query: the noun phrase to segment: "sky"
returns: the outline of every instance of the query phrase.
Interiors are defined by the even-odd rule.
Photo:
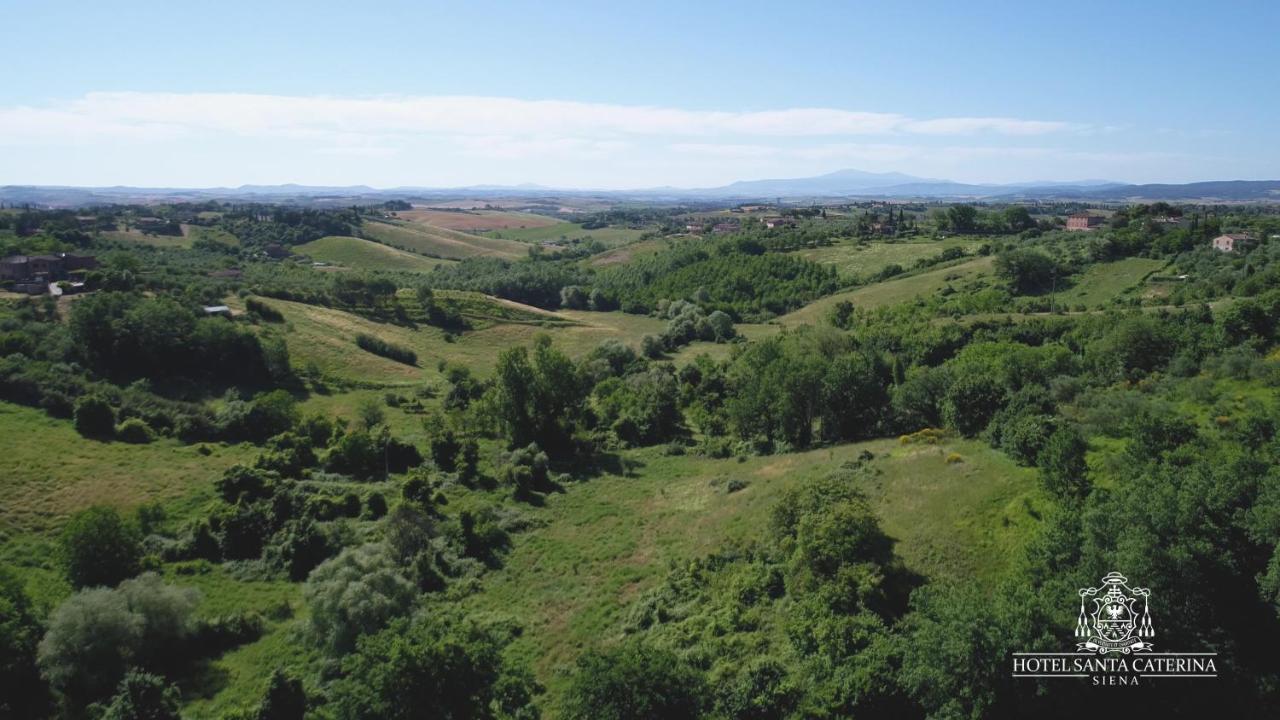
[[[737,180],[810,176],[847,168],[974,182],[1077,181],[1173,182],[1280,177],[1280,3],[1218,1],[1004,2],[995,0],[887,2],[665,2],[310,2],[221,0],[217,3],[0,0],[5,63],[0,79],[0,184],[187,187],[281,184],[441,187],[530,183],[563,188],[713,187]]]

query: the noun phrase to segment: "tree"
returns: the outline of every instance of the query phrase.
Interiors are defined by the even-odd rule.
[[[831,307],[828,314],[828,319],[831,325],[843,330],[847,330],[852,329],[855,311],[855,307],[851,301],[847,300],[841,300]]]
[[[344,677],[333,685],[332,703],[340,720],[408,720],[426,717],[459,720],[532,720],[539,715],[531,699],[538,688],[528,671],[505,659],[503,651],[513,637],[512,629],[494,625],[485,625],[447,613],[418,616],[412,622],[401,619],[384,631],[362,639],[357,650],[343,662]]]
[[[1079,431],[1074,426],[1065,426],[1059,428],[1049,436],[1039,454],[1039,461],[1042,483],[1049,493],[1062,500],[1077,500],[1083,498],[1089,491],[1091,485],[1087,475],[1086,455],[1087,443]]]
[[[888,395],[881,377],[882,371],[872,359],[861,354],[851,353],[837,357],[827,369],[822,382],[821,435],[826,440],[852,440],[871,436],[877,429],[882,409],[888,405]]]
[[[976,228],[977,209],[969,205],[956,205],[951,207],[947,211],[947,218],[951,228],[956,232],[973,232]]]
[[[157,574],[147,573],[114,589],[99,587],[80,591],[63,602],[51,615],[48,632],[39,644],[38,664],[53,688],[76,708],[107,696],[131,666],[153,671],[165,670],[184,658],[186,643],[194,628],[193,615],[200,596],[195,590],[165,585]]]
[[[101,716],[101,720],[180,720],[180,694],[177,687],[168,683],[161,677],[147,673],[134,671],[125,675],[118,688],[117,693],[112,699]]]
[[[996,259],[995,268],[998,276],[1008,281],[1013,289],[1020,294],[1031,294],[1041,292],[1048,289],[1058,270],[1057,263],[1052,258],[1040,251],[1028,249],[1016,249],[999,254]]]
[[[535,340],[532,360],[524,347],[510,348],[499,355],[495,383],[491,391],[491,406],[495,417],[508,439],[510,447],[523,447],[534,441],[552,455],[563,455],[571,449],[570,437],[584,408],[586,391],[571,360],[553,347],[549,336],[541,335]]]
[[[0,694],[0,717],[21,719],[47,716],[49,698],[46,684],[41,677],[36,662],[36,651],[43,629],[35,609],[17,577],[5,568],[0,567],[0,687],[6,690]]]
[[[446,472],[452,472],[456,469],[459,452],[462,448],[462,444],[458,439],[453,431],[448,429],[443,429],[433,437],[430,444],[432,459],[439,468]]]
[[[467,438],[462,445],[462,462],[459,471],[459,478],[464,482],[470,482],[476,479],[479,475],[479,446],[477,441],[473,438]]]
[[[271,673],[265,694],[252,720],[303,720],[307,707],[307,698],[301,681],[278,668]]]
[[[978,368],[971,368],[957,375],[946,392],[942,405],[942,413],[944,422],[965,437],[973,437],[982,432],[1003,404],[1005,397],[1005,391],[998,381]]]
[[[564,716],[569,720],[649,720],[655,718],[667,720],[692,720],[701,717],[707,692],[704,679],[698,672],[670,651],[635,642],[611,649],[587,651],[578,661],[576,672],[570,682],[564,704]]]
[[[106,438],[110,437],[114,430],[116,420],[114,410],[105,398],[98,395],[85,395],[77,400],[74,407],[75,428],[83,437]]]
[[[385,413],[382,403],[373,397],[367,397],[359,402],[357,409],[358,422],[359,426],[366,430],[370,430],[375,427],[385,422]]]
[[[63,530],[60,545],[68,579],[75,588],[98,586],[113,586],[138,572],[142,555],[139,532],[111,508],[96,505],[73,516]]]
[[[1004,221],[1011,231],[1016,232],[1020,232],[1035,226],[1035,222],[1032,218],[1027,208],[1021,205],[1014,205],[1005,209],[1003,216]]]
[[[368,544],[343,550],[337,557],[324,562],[311,573],[305,586],[304,595],[311,609],[311,629],[320,643],[335,654],[343,654],[353,649],[359,636],[379,631],[393,619],[408,612],[417,593],[412,583],[402,575],[384,545]]]

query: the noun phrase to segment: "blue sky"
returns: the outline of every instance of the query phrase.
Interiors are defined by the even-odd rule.
[[[528,182],[565,187],[712,186],[740,179],[805,176],[848,167],[985,183],[1100,178],[1139,182],[1280,178],[1280,3],[1270,2],[948,2],[529,2],[81,2],[0,0],[6,62],[0,94],[0,183],[199,186],[281,183],[442,186]]]

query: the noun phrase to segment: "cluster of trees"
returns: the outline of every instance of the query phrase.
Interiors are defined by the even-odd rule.
[[[567,286],[586,284],[583,272],[574,262],[535,258],[519,262],[493,258],[469,258],[457,264],[439,267],[427,276],[426,282],[431,288],[475,291],[547,309],[555,309],[561,306],[561,290]]]
[[[693,298],[696,292],[704,296],[698,303],[709,311],[720,310],[736,320],[762,320],[788,312],[838,288],[836,270],[791,255],[766,253],[764,247],[746,237],[725,239],[688,241],[658,253],[598,272],[590,284],[626,312],[646,314],[657,308],[663,299]]]
[[[194,309],[168,297],[150,298],[134,293],[97,292],[74,304],[68,325],[73,354],[101,376],[121,380],[130,380],[142,377],[153,379],[176,377],[244,385],[260,385],[288,373],[287,353],[282,342],[265,347],[257,335],[221,318],[200,318]]]
[[[5,689],[0,701],[6,717],[31,718],[58,715],[79,717],[87,708],[109,718],[161,717],[177,719],[178,693],[171,683],[203,659],[259,637],[263,623],[257,615],[243,614],[201,618],[195,613],[201,595],[194,590],[167,584],[155,572],[141,572],[146,561],[140,525],[149,525],[157,514],[140,510],[138,523],[125,519],[109,508],[93,507],[75,516],[65,525],[59,543],[58,559],[74,592],[45,617],[40,615],[15,576],[0,568],[0,679]]]
[[[360,221],[358,212],[354,210],[321,210],[272,205],[234,205],[223,208],[220,216],[215,225],[239,239],[242,248],[259,248],[274,244],[289,246],[302,244],[330,235],[351,235],[353,227],[358,226]]]
[[[1096,702],[1066,682],[1012,682],[998,660],[1016,651],[1070,647],[1079,587],[1091,586],[1116,567],[1161,590],[1160,641],[1166,648],[1211,649],[1233,659],[1231,676],[1211,684],[1162,685],[1159,693],[1130,693],[1113,699],[1116,709],[1175,717],[1196,717],[1220,711],[1265,717],[1280,710],[1272,689],[1280,676],[1280,664],[1267,649],[1280,635],[1276,604],[1280,596],[1280,496],[1273,491],[1280,415],[1273,403],[1220,400],[1208,424],[1183,413],[1188,393],[1214,404],[1213,379],[1250,378],[1273,387],[1280,376],[1254,353],[1276,342],[1274,323],[1263,319],[1276,295],[1275,290],[1222,317],[1194,311],[1157,317],[1133,314],[978,330],[943,362],[890,371],[888,413],[898,427],[944,426],[959,434],[984,438],[1022,464],[1037,466],[1044,490],[1043,526],[998,582],[963,579],[923,584],[900,564],[855,487],[875,484],[876,461],[869,456],[825,480],[806,484],[777,501],[770,537],[675,566],[665,582],[633,603],[624,620],[629,640],[589,652],[580,662],[565,700],[568,717],[644,717],[651,707],[670,717],[872,716],[994,718],[1079,716]],[[1101,434],[1122,448],[1104,465],[1086,464],[1087,436]],[[784,337],[765,356],[786,352],[788,343],[809,343],[789,361],[818,354],[818,338]],[[885,342],[864,328],[854,334],[867,343]],[[762,375],[762,387],[784,383],[785,376]],[[802,402],[786,406],[802,418]]]
[[[77,301],[65,323],[50,300],[28,300],[0,319],[0,399],[40,407],[56,417],[72,418],[85,436],[145,441],[157,432],[190,441],[220,439],[261,441],[277,431],[277,406],[292,401],[270,393],[267,388],[292,381],[288,355],[283,339],[272,333],[257,334],[225,318],[203,318],[170,297],[103,291]],[[198,401],[214,390],[232,385],[228,401],[217,414]],[[240,400],[241,391],[257,394],[253,400]]]

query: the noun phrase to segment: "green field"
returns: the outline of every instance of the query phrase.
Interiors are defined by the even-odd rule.
[[[541,242],[582,239],[589,237],[609,246],[619,246],[638,240],[646,230],[614,226],[592,229],[584,229],[580,224],[563,222],[552,225],[540,227],[515,228],[485,232],[486,237],[532,242]]]
[[[528,246],[519,242],[475,235],[413,223],[368,220],[361,226],[361,232],[364,237],[398,248],[402,248],[415,253],[446,259],[461,259],[477,256],[488,256],[512,259],[527,256]]]
[[[1059,302],[1069,306],[1083,305],[1090,309],[1102,306],[1141,284],[1147,276],[1158,271],[1166,265],[1165,260],[1132,257],[1116,261],[1091,265],[1081,275],[1077,277],[1071,287],[1058,293]]]
[[[593,256],[584,262],[593,267],[600,267],[625,263],[637,258],[654,254],[671,246],[674,242],[667,238],[660,237],[630,243]]]
[[[447,343],[444,330],[428,326],[413,328],[372,321],[344,311],[271,298],[265,302],[282,312],[286,321],[284,332],[292,363],[300,370],[313,362],[324,374],[334,378],[387,385],[414,385],[439,379],[436,364],[441,359],[461,363],[482,374],[492,370],[502,349],[531,343],[538,334],[549,334],[559,348],[575,358],[586,354],[606,339],[618,339],[636,346],[645,334],[659,334],[667,323],[661,319],[615,312],[562,311],[555,313],[487,297],[485,302],[496,306],[481,328],[463,333]],[[353,338],[363,332],[416,351],[419,365],[413,367],[361,350],[354,345]],[[242,301],[227,299],[232,308],[242,308]],[[440,297],[447,299],[455,293],[443,292]]]
[[[446,261],[400,250],[375,242],[354,237],[328,236],[293,248],[296,253],[306,255],[315,260],[358,270],[375,270],[427,272]]]
[[[842,240],[831,246],[802,250],[797,252],[800,256],[821,264],[834,266],[842,277],[865,279],[893,263],[909,270],[916,261],[935,256],[949,248],[960,248],[971,255],[982,242],[974,238],[956,237],[942,240],[925,240],[905,242],[860,242],[850,239]]]
[[[209,227],[197,225],[183,225],[183,233],[193,242],[203,239],[235,247],[240,245],[239,239],[235,236],[219,227]]]
[[[1007,566],[1037,524],[1027,509],[1039,503],[1034,471],[1018,468],[1009,459],[977,441],[952,441],[933,446],[903,445],[888,439],[778,456],[719,460],[691,457],[667,457],[652,449],[626,454],[636,467],[630,475],[598,477],[550,498],[545,507],[526,510],[543,528],[519,536],[502,569],[485,578],[481,591],[464,601],[470,609],[516,619],[525,631],[512,650],[531,664],[549,691],[543,705],[553,717],[566,681],[564,671],[583,649],[618,639],[629,603],[664,577],[670,563],[703,555],[731,542],[757,540],[773,506],[783,491],[808,478],[824,475],[867,450],[875,455],[874,465],[880,471],[866,488],[888,534],[899,541],[897,549],[911,568],[933,577],[994,576]],[[727,495],[721,487],[731,477],[749,481],[747,489]],[[946,462],[950,453],[959,454],[961,461]]]
[[[977,277],[990,274],[994,259],[987,256],[964,261],[960,263],[932,269],[913,275],[893,279],[825,297],[791,313],[778,318],[778,322],[788,326],[803,324],[817,325],[822,322],[830,308],[840,301],[849,300],[858,308],[877,308],[905,302],[935,293],[952,283],[971,280]]]
[[[190,248],[194,239],[186,235],[178,236],[145,234],[134,230],[129,231],[105,231],[100,234],[102,239],[126,243],[169,248]]]
[[[105,504],[129,511],[141,503],[170,501],[192,496],[211,497],[212,483],[224,468],[252,456],[252,447],[209,445],[213,452],[207,456],[200,454],[197,446],[182,444],[175,440],[163,439],[144,445],[86,440],[76,432],[70,421],[51,418],[41,410],[0,402],[0,457],[4,459],[0,482],[5,500],[0,505],[0,534],[41,533],[56,529],[68,515],[93,504]]]

